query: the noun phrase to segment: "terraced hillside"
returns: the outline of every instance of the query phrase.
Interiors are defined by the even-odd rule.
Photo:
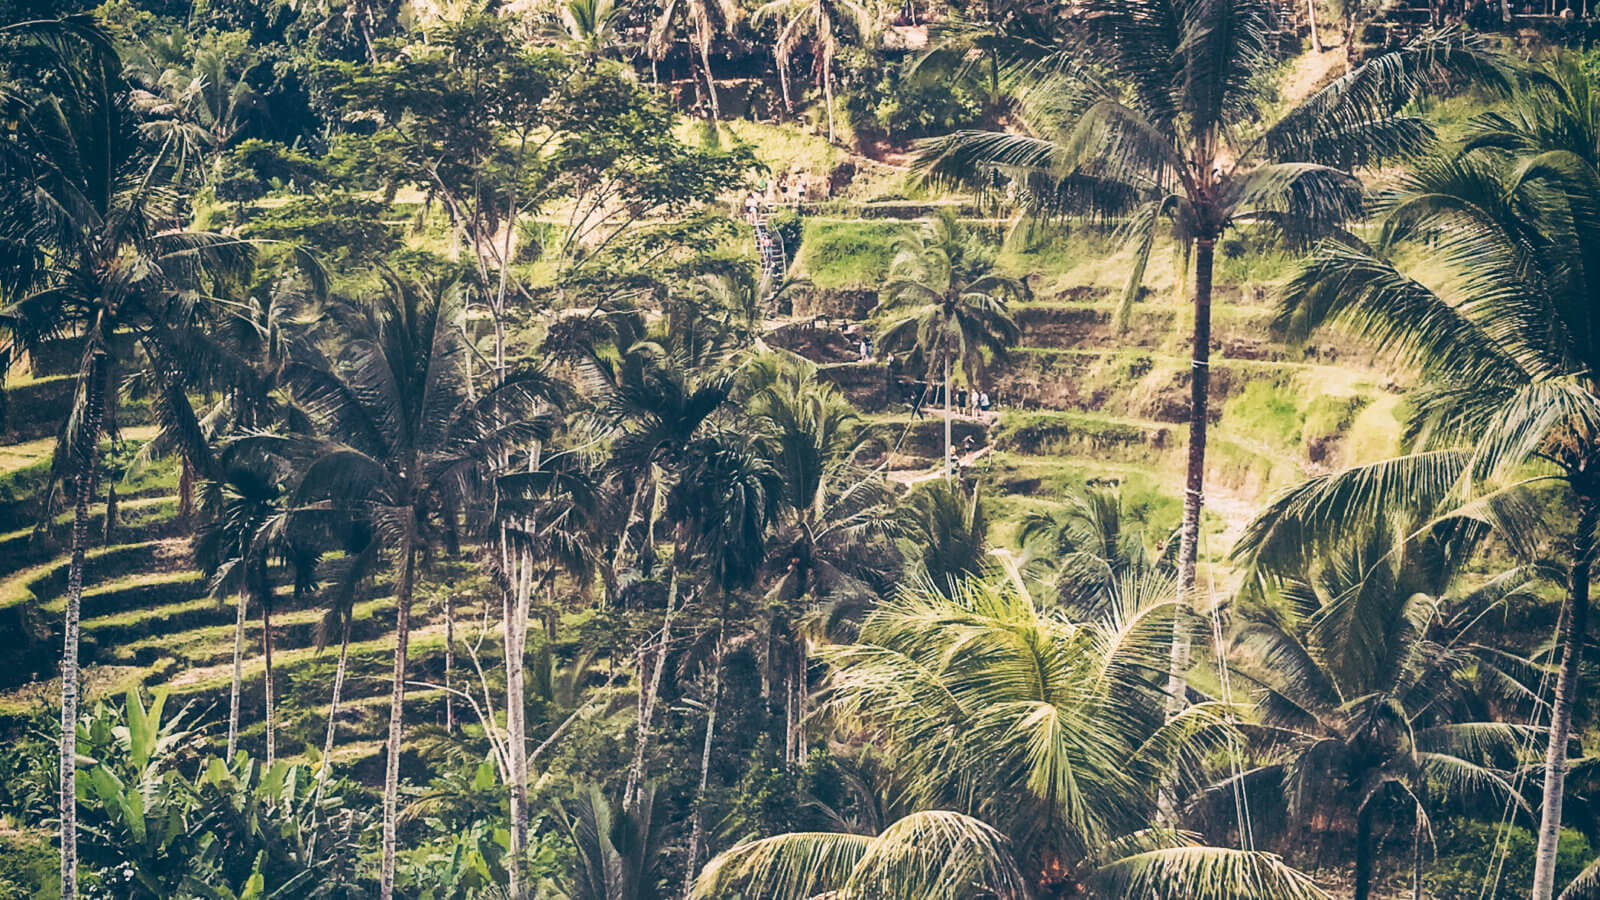
[[[1012,308],[1022,340],[984,386],[999,402],[994,417],[957,416],[954,439],[991,447],[978,466],[1008,518],[1086,482],[1121,484],[1127,497],[1154,505],[1158,524],[1176,522],[1187,432],[1191,311],[1187,294],[1170,268],[1153,259],[1145,291],[1124,323],[1116,320],[1129,258],[1111,236],[1079,232],[1028,248],[1013,234],[999,260],[1005,271],[1027,282],[1033,296]],[[1310,474],[1389,455],[1397,444],[1402,382],[1358,347],[1328,342],[1303,347],[1286,345],[1272,336],[1274,288],[1290,269],[1289,260],[1236,242],[1223,248],[1213,325],[1211,437],[1204,556],[1220,561],[1236,533],[1265,496]],[[929,221],[935,207],[928,204],[915,215],[870,225],[861,217],[808,216],[795,269],[811,282],[793,293],[792,317],[774,327],[770,340],[809,358],[865,412],[869,428],[893,450],[886,464],[905,475],[936,468],[943,444],[939,409],[916,419],[895,388],[886,361],[860,362],[854,336],[884,323],[875,295],[892,259],[894,237]],[[990,219],[964,218],[970,228],[998,230]]]
[[[167,690],[178,705],[188,704],[212,730],[224,727],[231,684],[236,607],[232,598],[216,598],[191,556],[191,526],[181,517],[176,465],[171,459],[134,460],[157,430],[140,422],[137,408],[116,442],[102,446],[107,459],[131,461],[120,478],[106,478],[93,507],[97,545],[89,553],[82,607],[82,654],[88,698],[118,694],[135,685]],[[53,439],[48,436],[48,416],[61,405],[39,395],[49,385],[71,390],[71,378],[52,369],[65,363],[41,357],[6,397],[11,422],[22,422],[0,447],[0,645],[6,646],[9,665],[0,670],[0,723],[9,726],[48,707],[59,695],[57,671],[69,555],[70,510],[43,517]],[[298,597],[281,583],[272,622],[280,711],[278,747],[283,755],[319,756],[327,724],[326,711],[338,654],[338,635],[325,633],[319,593]],[[394,605],[382,581],[354,604],[349,653],[349,675],[338,717],[334,760],[361,776],[370,776],[385,725]],[[250,610],[242,675],[241,742],[259,754],[264,737],[260,610]],[[411,643],[418,682],[440,681],[444,670],[445,627],[428,600],[444,596],[427,583],[419,593],[421,621]],[[417,723],[445,720],[442,689],[419,689],[411,694],[407,715]],[[106,492],[115,487],[117,513],[111,530],[104,528]],[[319,574],[325,580],[336,579],[341,560],[329,559]]]

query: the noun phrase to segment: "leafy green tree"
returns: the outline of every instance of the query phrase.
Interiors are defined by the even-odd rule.
[[[938,381],[941,366],[944,397],[944,469],[946,480],[952,479],[954,465],[951,456],[953,402],[951,368],[960,367],[970,388],[976,388],[990,360],[1000,361],[1021,335],[1008,309],[1008,301],[1028,295],[1024,284],[997,271],[993,251],[976,236],[966,232],[951,211],[944,211],[918,234],[898,243],[880,303],[889,308],[902,310],[880,336],[879,344],[885,349],[914,349],[927,364],[928,382]]]
[[[846,30],[851,28],[864,44],[877,29],[876,10],[853,0],[771,0],[758,8],[752,16],[752,24],[758,26],[772,20],[779,21],[775,43],[775,59],[781,71],[787,72],[793,58],[808,38],[817,83],[823,92],[829,142],[835,140],[834,115],[834,64]]]
[[[1545,763],[1542,817],[1532,899],[1551,898],[1572,714],[1589,615],[1589,585],[1600,511],[1600,460],[1594,452],[1600,432],[1600,402],[1592,375],[1600,347],[1593,338],[1590,263],[1600,249],[1600,119],[1590,78],[1570,63],[1551,70],[1540,85],[1519,95],[1512,114],[1483,119],[1461,156],[1417,165],[1390,204],[1377,247],[1332,242],[1322,247],[1287,290],[1280,322],[1290,336],[1304,336],[1323,323],[1339,323],[1419,368],[1431,383],[1417,395],[1410,432],[1418,436],[1409,455],[1309,486],[1262,517],[1258,527],[1275,532],[1276,541],[1263,543],[1267,554],[1290,539],[1319,541],[1340,526],[1332,518],[1364,517],[1377,508],[1453,510],[1489,484],[1497,488],[1470,501],[1461,512],[1501,524],[1521,485],[1547,481],[1559,485],[1575,514],[1562,648]],[[1396,263],[1389,252],[1406,239],[1427,234],[1437,243],[1432,256],[1463,277],[1446,292],[1436,292]],[[1513,523],[1500,534],[1523,543],[1534,533]]]
[[[665,0],[655,14],[648,34],[646,50],[653,61],[659,61],[666,56],[674,42],[675,31],[681,25],[688,28],[691,44],[698,53],[707,90],[712,123],[720,119],[720,108],[716,86],[710,63],[710,51],[713,42],[719,33],[730,32],[741,16],[740,8],[729,0]]]
[[[537,377],[507,379],[497,389],[470,398],[464,364],[467,348],[456,322],[461,304],[454,285],[438,292],[413,281],[389,278],[385,291],[367,300],[336,299],[323,348],[309,347],[286,370],[295,398],[318,429],[318,434],[266,441],[294,459],[299,478],[291,498],[292,515],[361,520],[398,570],[395,645],[384,781],[381,897],[393,896],[399,781],[412,607],[420,559],[445,542],[451,511],[462,509],[475,491],[483,491],[494,462],[541,435],[509,414]]]
[[[78,37],[98,34],[92,26],[78,24],[49,68],[50,94],[8,97],[2,149],[9,177],[0,182],[0,299],[0,322],[16,351],[29,352],[60,336],[82,341],[76,389],[59,434],[53,478],[68,481],[75,510],[64,627],[60,766],[62,898],[77,897],[73,736],[78,709],[79,615],[91,503],[96,487],[101,436],[116,433],[117,376],[130,342],[116,336],[130,333],[158,389],[153,411],[183,439],[184,452],[190,460],[207,454],[203,438],[184,388],[184,374],[197,362],[185,334],[213,298],[209,273],[239,267],[249,253],[236,239],[184,230],[173,185],[176,162],[168,145],[151,146],[140,134],[141,124],[117,59],[98,48],[79,53]]]
[[[1200,705],[1167,722],[1163,693],[1148,675],[1164,659],[1174,603],[1119,610],[1099,623],[1075,623],[1037,609],[1026,595],[973,579],[947,595],[925,585],[907,590],[868,615],[856,644],[831,649],[835,717],[850,733],[871,734],[894,749],[893,767],[905,778],[905,796],[915,810],[877,835],[815,833],[786,835],[736,846],[706,868],[698,896],[724,896],[740,888],[787,899],[838,890],[844,897],[1127,896],[1224,898],[1322,896],[1310,880],[1270,855],[1188,845],[1175,834],[1150,830],[1158,784],[1173,767],[1190,775],[1227,734],[1215,709]]]
[[[1214,248],[1227,229],[1250,225],[1300,239],[1335,227],[1361,214],[1362,186],[1349,169],[1418,149],[1431,137],[1431,128],[1405,105],[1444,64],[1481,68],[1481,59],[1451,35],[1425,35],[1399,52],[1383,53],[1266,122],[1269,100],[1261,93],[1278,58],[1267,48],[1272,5],[1264,0],[1137,0],[1095,0],[1082,10],[1092,38],[1018,66],[1020,129],[1014,132],[961,131],[927,144],[920,162],[934,178],[989,188],[998,174],[1010,177],[1036,212],[1096,219],[1123,215],[1134,256],[1123,304],[1125,311],[1138,295],[1157,231],[1167,221],[1185,259],[1194,258],[1194,312],[1185,503],[1177,557],[1180,589],[1187,599],[1194,596],[1208,421],[1210,333]],[[1173,645],[1171,689],[1174,712],[1185,700],[1183,684],[1189,664],[1189,621],[1180,621]]]
[[[1484,799],[1527,807],[1508,777],[1534,728],[1480,718],[1482,709],[1533,710],[1538,704],[1526,682],[1535,666],[1498,647],[1487,627],[1494,613],[1531,594],[1530,570],[1512,569],[1469,591],[1460,583],[1468,554],[1440,539],[1417,540],[1397,554],[1393,537],[1380,530],[1323,560],[1306,558],[1304,572],[1277,581],[1278,602],[1243,609],[1244,624],[1233,649],[1232,675],[1259,693],[1263,763],[1235,777],[1257,816],[1270,807],[1279,807],[1292,822],[1354,822],[1354,889],[1357,900],[1369,898],[1376,878],[1376,840],[1387,811],[1407,807],[1414,811],[1413,841],[1425,839],[1444,801]],[[1231,815],[1235,795],[1219,787],[1214,792]]]

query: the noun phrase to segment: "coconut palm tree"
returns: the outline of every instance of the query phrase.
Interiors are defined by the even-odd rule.
[[[1156,811],[1156,785],[1173,766],[1188,774],[1228,733],[1213,707],[1197,706],[1168,722],[1162,689],[1148,675],[1164,659],[1174,603],[1116,610],[1099,623],[1076,623],[1038,609],[1027,596],[1009,587],[967,580],[948,596],[925,584],[913,586],[867,616],[856,644],[829,650],[834,715],[850,734],[872,734],[895,750],[892,765],[905,779],[906,800],[917,810],[876,835],[799,833],[741,845],[709,864],[700,882],[699,896],[727,896],[742,888],[767,896],[799,898],[836,890],[844,897],[1295,897],[1321,897],[1309,880],[1270,855],[1190,845],[1172,834],[1147,829]]]
[[[557,11],[558,19],[547,27],[547,36],[590,66],[625,49],[622,26],[629,10],[612,0],[570,0]]]
[[[899,554],[893,540],[902,532],[902,522],[893,514],[888,486],[882,473],[857,464],[856,457],[861,447],[854,410],[832,386],[817,381],[814,371],[794,369],[761,376],[768,383],[749,398],[747,408],[764,437],[765,453],[778,470],[783,487],[779,518],[767,549],[766,599],[771,606],[767,621],[768,643],[766,676],[774,690],[781,688],[785,713],[784,758],[789,765],[799,765],[806,756],[803,725],[808,701],[808,639],[801,624],[808,611],[823,603],[859,605],[874,598],[879,587],[888,584],[899,569]]]
[[[1064,508],[1030,512],[1023,520],[1018,534],[1024,550],[1020,565],[1022,571],[1042,570],[1042,581],[1060,604],[1081,618],[1094,619],[1103,611],[1140,595],[1154,599],[1171,595],[1176,581],[1169,554],[1157,554],[1147,546],[1139,511],[1128,508],[1117,490],[1088,489],[1067,495]]]
[[[904,554],[910,572],[934,585],[939,591],[954,591],[963,580],[982,574],[989,563],[988,514],[979,489],[969,494],[950,482],[938,481],[918,486],[907,499],[904,530]]]
[[[77,21],[48,38],[55,53],[48,79],[50,94],[7,94],[0,150],[8,176],[0,182],[0,321],[13,352],[29,352],[60,336],[81,342],[76,389],[59,434],[52,481],[68,483],[75,508],[64,624],[60,769],[62,897],[70,900],[77,895],[74,735],[78,706],[79,615],[91,502],[96,489],[101,437],[116,432],[117,377],[128,347],[137,343],[157,389],[153,411],[186,439],[191,455],[205,454],[204,441],[184,389],[186,371],[203,362],[188,355],[184,334],[212,297],[210,273],[239,267],[249,255],[237,240],[183,230],[171,145],[148,143],[141,134],[128,87],[106,37],[92,25]],[[91,51],[78,52],[87,36]],[[26,29],[22,35],[46,39]]]
[[[888,279],[881,293],[880,304],[901,311],[879,338],[883,349],[914,349],[926,362],[929,382],[942,380],[944,395],[944,473],[947,481],[954,475],[951,454],[953,404],[951,369],[959,367],[973,388],[991,361],[1002,361],[1008,349],[1021,335],[1008,309],[1008,301],[1027,296],[1024,284],[995,270],[993,250],[963,228],[952,212],[946,210],[920,232],[897,243]]]
[[[934,178],[992,189],[997,177],[1010,177],[1028,206],[1046,216],[1120,217],[1134,253],[1120,319],[1138,295],[1158,229],[1167,222],[1184,259],[1194,261],[1194,311],[1185,502],[1177,558],[1180,591],[1192,601],[1205,471],[1213,268],[1216,243],[1228,229],[1246,226],[1279,231],[1296,241],[1336,227],[1361,213],[1361,184],[1349,169],[1419,148],[1432,136],[1428,125],[1405,105],[1444,64],[1489,72],[1481,57],[1451,34],[1421,36],[1402,50],[1375,57],[1263,124],[1269,102],[1261,92],[1278,58],[1266,44],[1273,7],[1267,0],[1092,0],[1080,10],[1090,38],[1016,68],[1018,132],[961,131],[925,144],[919,164]],[[1171,690],[1174,711],[1184,703],[1190,622],[1180,619],[1173,647]]]
[[[854,0],[769,0],[752,14],[752,25],[759,26],[774,20],[779,21],[774,50],[775,58],[781,72],[786,73],[794,55],[808,39],[813,59],[814,77],[823,93],[829,141],[835,141],[834,112],[834,64],[846,30],[853,30],[862,44],[868,42],[877,25],[875,9]]]
[[[1511,569],[1466,592],[1458,582],[1470,554],[1438,535],[1416,540],[1400,553],[1387,529],[1373,529],[1325,559],[1307,557],[1302,573],[1275,580],[1278,603],[1241,606],[1243,624],[1232,651],[1231,674],[1258,693],[1262,764],[1235,776],[1257,817],[1266,809],[1280,821],[1354,822],[1354,897],[1369,898],[1376,874],[1375,842],[1384,819],[1405,806],[1414,810],[1413,840],[1425,839],[1441,801],[1490,797],[1502,806],[1508,799],[1528,809],[1507,775],[1536,735],[1528,726],[1479,719],[1484,708],[1531,714],[1542,702],[1525,682],[1536,666],[1496,647],[1488,628],[1494,611],[1531,595],[1530,569]],[[1232,791],[1217,790],[1228,815],[1233,822]]]
[[[597,786],[590,786],[569,800],[556,802],[556,822],[576,850],[577,862],[563,888],[571,900],[658,900],[661,821],[653,816],[654,789],[649,787],[643,789],[631,808],[616,809]]]
[[[549,431],[517,414],[532,392],[545,389],[545,379],[536,373],[506,377],[498,387],[469,400],[464,359],[468,351],[456,322],[461,309],[455,284],[436,288],[391,276],[383,293],[363,301],[339,297],[332,306],[323,345],[304,348],[285,373],[296,400],[316,427],[317,434],[262,440],[295,460],[299,478],[291,498],[291,515],[314,519],[334,518],[364,522],[383,553],[398,570],[395,643],[384,784],[380,897],[390,900],[394,887],[398,793],[412,605],[421,561],[446,539],[451,511],[461,509],[487,485],[494,460],[508,458],[513,449],[547,437]]]
[[[1589,262],[1600,249],[1600,115],[1591,80],[1569,63],[1550,70],[1540,84],[1520,94],[1512,115],[1484,118],[1461,156],[1419,164],[1390,205],[1377,247],[1332,242],[1321,247],[1286,292],[1281,323],[1290,337],[1302,337],[1324,323],[1339,323],[1419,368],[1432,383],[1417,396],[1410,433],[1417,435],[1410,455],[1307,486],[1260,521],[1278,540],[1260,542],[1270,555],[1274,544],[1321,539],[1338,528],[1331,517],[1357,517],[1386,506],[1447,509],[1474,495],[1467,512],[1494,521],[1529,477],[1561,485],[1575,521],[1561,641],[1562,653],[1550,722],[1533,899],[1552,897],[1572,712],[1589,615],[1589,583],[1600,515],[1600,389],[1592,375],[1600,361],[1600,343],[1594,339]],[[1439,292],[1411,276],[1391,258],[1394,247],[1417,235],[1433,241],[1432,256],[1461,278]],[[1528,529],[1518,526],[1499,531],[1511,541],[1527,537]],[[1499,489],[1477,497],[1485,484]]]
[[[730,30],[739,20],[741,12],[738,6],[730,0],[665,0],[656,13],[647,38],[646,51],[653,61],[659,61],[666,56],[674,42],[674,32],[681,22],[687,28],[693,48],[699,55],[700,65],[707,89],[712,121],[716,122],[720,117],[720,108],[716,86],[710,65],[711,44],[718,34]]]

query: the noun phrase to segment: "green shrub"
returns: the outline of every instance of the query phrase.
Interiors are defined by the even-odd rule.
[[[1522,826],[1451,819],[1437,829],[1438,854],[1424,876],[1425,884],[1436,900],[1519,900],[1526,894],[1526,886],[1532,882],[1536,842],[1534,832]],[[1583,833],[1569,828],[1562,831],[1557,864],[1557,892],[1580,872],[1594,854]],[[1504,866],[1493,894],[1484,893],[1487,868],[1502,861]]]
[[[56,900],[60,895],[57,860],[47,841],[20,834],[0,836],[0,900]]]

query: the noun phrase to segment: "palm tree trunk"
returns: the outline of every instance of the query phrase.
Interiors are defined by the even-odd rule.
[[[1562,817],[1568,745],[1571,733],[1572,708],[1575,700],[1589,613],[1589,581],[1595,547],[1597,521],[1600,517],[1600,506],[1593,497],[1580,497],[1578,524],[1574,540],[1569,589],[1569,609],[1562,628],[1562,659],[1551,718],[1545,765],[1541,818],[1535,860],[1534,880],[1530,900],[1550,900],[1554,892],[1555,868]]]
[[[178,516],[181,521],[188,522],[192,516],[194,509],[194,480],[195,472],[186,454],[180,454],[180,466]]]
[[[105,360],[96,354],[90,365],[86,383],[84,413],[79,425],[76,453],[78,460],[74,499],[75,507],[63,634],[61,731],[59,746],[59,795],[60,897],[64,900],[75,900],[77,895],[76,794],[76,728],[78,713],[80,613],[89,533],[89,511],[98,457],[99,433],[104,413]]]
[[[1196,241],[1196,277],[1191,374],[1191,402],[1185,495],[1177,563],[1179,574],[1179,609],[1175,619],[1168,682],[1168,719],[1180,713],[1187,705],[1187,677],[1191,655],[1189,614],[1196,602],[1196,564],[1203,496],[1208,415],[1210,322],[1214,250],[1214,239],[1206,238]]]
[[[523,900],[523,867],[528,826],[525,704],[526,596],[530,560],[525,550],[518,550],[511,588],[503,593],[503,649],[506,673],[506,710],[509,780],[510,846],[511,864],[508,868],[511,900]]]
[[[789,67],[787,58],[775,53],[776,65],[780,79],[780,85],[784,107],[785,117],[793,113],[793,104],[791,92]]]
[[[953,479],[953,463],[951,459],[952,447],[952,406],[950,360],[947,353],[943,365],[944,443],[944,472],[947,483]]]
[[[348,654],[351,632],[350,619],[346,618],[342,628],[341,644],[329,706],[328,720],[323,750],[322,765],[318,779],[318,799],[320,800],[322,786],[329,772],[330,761],[335,743],[336,723],[343,686],[346,677]]]
[[[227,758],[230,763],[237,749],[237,739],[239,726],[244,636],[247,620],[247,591],[240,590],[237,601],[236,624],[234,639],[233,658],[227,740]]]
[[[698,787],[694,803],[691,834],[685,880],[684,894],[686,898],[691,895],[697,871],[701,845],[704,838],[704,817],[703,806],[709,778],[709,769],[719,706],[724,643],[723,635],[724,625],[719,622],[719,632],[713,662],[712,697],[707,716],[705,737],[703,743]]]
[[[404,559],[396,612],[396,646],[393,667],[390,717],[387,737],[383,805],[382,851],[380,882],[380,900],[393,900],[396,863],[399,766],[403,734],[403,721],[409,635],[409,617],[414,587],[416,556],[415,549],[414,512],[408,509],[404,512],[407,518],[402,538]]]
[[[710,34],[697,34],[703,72],[708,89],[711,111],[711,118],[713,123],[720,121],[720,109],[717,91],[711,71],[709,51],[711,40]],[[697,26],[697,31],[701,30]]]
[[[649,673],[649,685],[642,702],[638,705],[635,748],[624,792],[624,807],[634,811],[642,783],[654,709],[656,704],[671,637],[671,631],[679,586],[678,569],[679,555],[676,547],[683,543],[679,540],[675,547],[669,575],[669,588],[659,647],[652,669]],[[641,688],[645,677],[644,665],[647,656],[641,647],[640,658],[640,674]]]
[[[270,599],[263,603],[263,625],[262,640],[264,665],[265,731],[266,748],[265,752],[266,764],[270,769],[275,760],[274,674],[272,647],[272,635],[270,615]]]
[[[1373,854],[1372,839],[1374,803],[1370,802],[1364,804],[1357,817],[1354,884],[1354,900],[1369,900],[1373,873]]]
[[[834,107],[834,100],[833,83],[831,67],[831,60],[824,62],[823,83],[826,113],[828,128],[828,139],[830,143],[835,142]]]
[[[1306,4],[1313,51],[1319,54],[1323,53],[1323,48],[1318,29],[1318,25],[1316,15],[1316,4],[1317,0],[1306,0]]]
[[[103,524],[102,545],[109,547],[112,543],[118,515],[118,502],[115,487],[115,479],[108,479],[108,493],[105,508],[105,515]]]
[[[455,727],[455,719],[452,686],[452,677],[454,665],[454,621],[453,617],[454,603],[453,594],[447,593],[445,599],[445,616],[446,634],[444,679],[446,714],[446,734],[453,734]]]

